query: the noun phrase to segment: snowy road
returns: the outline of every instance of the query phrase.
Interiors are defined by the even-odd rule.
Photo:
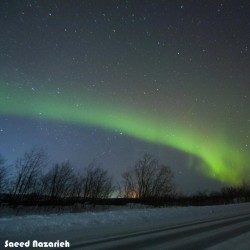
[[[250,242],[250,203],[240,203],[242,204],[218,205],[218,206],[150,208],[146,207],[132,208],[127,206],[121,207],[110,207],[105,211],[93,211],[77,213],[47,214],[20,215],[16,216],[0,213],[0,249],[9,249],[4,247],[4,242],[7,240],[15,242],[23,242],[35,240],[43,242],[54,242],[57,240],[70,242],[70,249],[98,249],[107,250],[138,249],[190,249],[195,250],[207,248],[211,250],[233,249],[242,250],[249,250]],[[49,249],[47,248],[34,248],[37,249]]]
[[[124,235],[116,237],[111,237],[99,240],[75,244],[72,244],[71,249],[77,249],[102,250],[106,249],[113,250],[117,249],[121,250],[134,249],[169,249],[167,250],[176,249],[205,249],[216,246],[233,238],[248,232],[250,232],[250,213],[248,214],[240,215],[232,217],[220,219],[204,221],[171,227],[164,228],[156,230]],[[225,249],[232,249],[226,243]],[[245,249],[249,249],[249,245],[245,243]],[[243,249],[243,245],[242,247],[237,249]]]

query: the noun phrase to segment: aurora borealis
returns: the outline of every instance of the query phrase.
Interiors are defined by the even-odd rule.
[[[250,73],[248,69],[250,63],[249,50],[250,19],[248,15],[250,7],[247,1],[205,1],[205,4],[198,1],[70,1],[66,2],[50,1],[22,1],[18,2],[5,1],[1,2],[1,21],[4,25],[1,42],[0,95],[0,153],[9,157],[14,157],[36,145],[47,147],[51,155],[64,155],[71,161],[78,163],[89,157],[96,158],[117,175],[136,159],[141,156],[136,153],[150,150],[174,169],[177,181],[183,182],[182,187],[192,190],[204,187],[209,188],[214,182],[237,185],[250,178],[250,154],[249,149],[250,115]],[[200,178],[198,186],[194,184],[194,178]],[[188,168],[189,174],[184,175]],[[58,157],[54,160],[63,160]],[[130,153],[136,148],[135,153]]]

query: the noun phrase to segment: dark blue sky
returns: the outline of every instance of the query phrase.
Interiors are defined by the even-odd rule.
[[[223,138],[223,145],[229,143],[227,154],[233,154],[231,148],[236,150],[246,163],[249,159],[244,156],[249,154],[250,115],[250,70],[249,44],[250,38],[250,1],[135,1],[105,1],[1,1],[0,6],[1,37],[0,42],[0,87],[8,87],[7,91],[2,88],[0,116],[0,152],[10,163],[34,146],[45,147],[50,155],[51,162],[69,160],[77,169],[81,169],[94,159],[99,162],[119,180],[121,174],[146,152],[153,154],[163,163],[171,166],[175,174],[177,186],[185,192],[207,189],[218,189],[221,185],[217,178],[212,179],[210,174],[201,174],[197,161],[190,162],[190,154],[171,146],[136,138],[120,130],[104,129],[100,126],[42,118],[26,115],[18,110],[31,91],[38,93],[41,101],[49,96],[58,95],[67,103],[82,96],[84,109],[84,99],[87,95],[89,105],[102,106],[104,100],[112,109],[121,107],[128,113],[135,113],[159,124],[163,121],[174,126],[188,128],[185,134],[196,133],[204,135],[204,143],[213,143],[213,138]],[[16,112],[7,112],[9,105],[9,99],[14,103]],[[250,177],[247,166],[232,166],[241,169]],[[216,141],[215,150],[225,148]],[[10,99],[13,94],[20,95],[20,99]],[[32,101],[28,104],[35,109],[37,104]]]

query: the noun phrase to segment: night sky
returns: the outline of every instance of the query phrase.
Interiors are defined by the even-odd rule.
[[[1,0],[0,5],[0,153],[11,163],[34,146],[47,148],[51,163],[69,160],[76,169],[81,169],[94,159],[110,172],[119,182],[121,174],[146,152],[150,153],[174,170],[176,186],[185,193],[206,189],[215,190],[224,185],[238,184],[250,178],[250,53],[250,4],[248,0],[220,1],[197,0],[141,1],[136,0],[126,1],[113,0],[97,1],[92,0],[86,1],[7,1]]]

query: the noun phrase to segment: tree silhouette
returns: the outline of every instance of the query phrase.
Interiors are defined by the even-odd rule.
[[[45,195],[49,197],[50,200],[55,200],[62,197],[70,196],[73,184],[74,178],[73,168],[71,166],[69,162],[64,162],[60,164],[55,164],[42,179],[43,187],[43,191]]]
[[[85,170],[82,181],[83,181],[83,187],[82,194],[84,198],[109,198],[114,190],[113,179],[110,175],[109,177],[108,171],[96,166],[94,162],[92,162]]]
[[[174,178],[173,174],[170,167],[160,164],[159,161],[149,154],[145,154],[140,160],[136,162],[133,168],[123,174],[124,192],[125,197],[142,198],[156,198],[169,196],[174,190],[173,178]]]
[[[39,180],[42,170],[46,165],[47,167],[48,160],[46,152],[42,149],[33,148],[30,152],[26,152],[23,157],[18,159],[15,164],[15,165],[17,172],[12,185],[12,193],[15,197],[17,194],[20,199],[23,195],[29,194],[36,191],[38,187]]]
[[[5,165],[5,161],[3,157],[2,156],[1,154],[0,157],[0,193],[4,192],[6,190],[7,182],[7,170]]]

